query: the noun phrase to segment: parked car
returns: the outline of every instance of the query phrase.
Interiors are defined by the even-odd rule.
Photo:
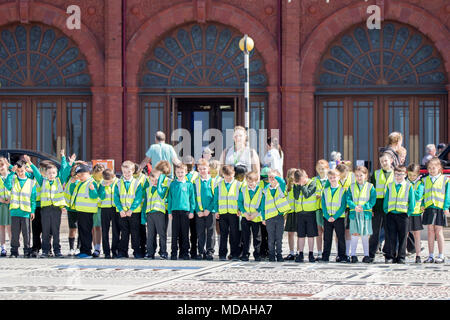
[[[20,160],[21,156],[25,154],[31,157],[33,163],[38,166],[41,160],[50,160],[56,165],[58,169],[61,167],[61,162],[55,157],[51,155],[44,152],[40,151],[25,149],[0,149],[0,156],[7,159],[12,166],[19,160]]]
[[[448,177],[450,177],[450,146],[448,143],[446,147],[446,148],[436,156],[440,159],[443,166],[443,174],[447,176]],[[420,172],[422,176],[426,176],[428,175],[428,171],[426,167],[427,166],[421,166],[421,168]]]

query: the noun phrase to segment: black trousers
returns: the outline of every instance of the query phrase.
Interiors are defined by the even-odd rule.
[[[53,206],[41,207],[42,237],[42,249],[43,253],[49,253],[50,247],[50,243],[51,235],[53,238],[53,250],[55,254],[61,252],[60,239],[61,212],[61,208]]]
[[[197,241],[198,241],[197,237],[197,233],[196,222],[198,218],[196,214],[194,214],[194,218],[189,220],[190,239],[190,252],[191,256],[195,256],[197,253]]]
[[[41,212],[41,207],[36,207],[35,212],[35,216],[33,220],[31,221],[32,237],[32,251],[36,251],[36,252],[42,249],[42,245],[41,238],[42,231]]]
[[[414,236],[412,232],[408,232],[407,241],[407,246],[406,244],[407,251],[411,253],[415,253],[416,252],[415,247],[415,241]]]
[[[120,228],[119,223],[120,215],[113,206],[109,208],[101,208],[101,219],[102,239],[102,243],[103,251],[104,255],[109,256],[111,255],[111,251],[114,256],[117,256],[119,251],[120,233]],[[112,230],[112,241],[110,247],[109,235],[110,227]]]
[[[324,217],[324,224],[323,243],[324,241],[323,249],[324,247],[322,257],[328,260],[331,252],[332,243],[333,239],[333,230],[335,231],[338,241],[338,256],[342,259],[346,257],[346,253],[345,230],[345,218],[339,218],[333,222],[329,222]]]
[[[164,254],[167,255],[167,225],[166,220],[167,214],[160,212],[149,212],[146,217],[147,219],[147,254],[154,255],[156,250],[156,235],[159,235],[159,245],[160,249],[159,253],[160,255]]]
[[[268,256],[268,236],[267,229],[265,225],[261,224],[261,245],[260,250],[261,256]]]
[[[141,212],[133,212],[131,217],[120,217],[119,213],[119,224],[121,236],[119,246],[119,253],[123,256],[128,256],[128,246],[130,239],[131,234],[131,244],[133,251],[134,256],[141,255],[140,231],[141,219]]]
[[[189,250],[189,229],[190,225],[189,218],[189,211],[181,211],[175,210],[177,211],[172,211],[172,232],[171,255],[176,256],[178,252],[178,248],[180,249],[179,256],[182,257],[188,256]]]
[[[198,242],[198,253],[201,255],[208,253],[209,254],[214,254],[214,247],[215,241],[214,237],[215,217],[215,213],[209,213],[209,215],[205,217],[196,217],[196,226]]]
[[[282,254],[282,243],[284,228],[284,218],[281,214],[266,220],[266,226],[268,234],[268,238],[269,258],[276,255],[279,256]]]
[[[80,253],[91,255],[92,253],[92,239],[93,217],[93,213],[77,211],[78,225],[78,233],[80,241]]]
[[[253,255],[256,258],[260,257],[261,243],[261,227],[262,223],[258,222],[248,221],[244,216],[241,221],[243,246],[242,256],[249,256],[249,253],[251,237],[252,235],[253,242],[253,246],[254,250]]]
[[[389,234],[389,251],[387,251],[385,257],[388,259],[405,259],[406,255],[406,243],[408,231],[408,217],[406,213],[396,214],[392,213],[388,213],[386,217],[386,229],[385,227],[386,234]],[[398,240],[398,247],[396,246]]]
[[[386,214],[382,211],[374,211],[374,215],[372,221],[372,225],[373,233],[369,239],[369,257],[374,258],[379,246],[380,232],[381,229],[384,225],[385,233],[385,244],[383,250],[385,252],[389,252],[389,234],[386,230]]]
[[[24,251],[24,255],[28,255],[30,252],[30,218],[12,216],[11,219],[11,253],[17,255],[18,255],[18,249],[20,246],[20,234],[22,234],[23,240]]]
[[[140,232],[140,246],[141,254],[145,255],[145,254],[147,251],[147,232],[146,225],[144,224],[140,224],[139,228]]]
[[[232,257],[235,258],[239,257],[239,244],[240,240],[239,229],[239,217],[235,214],[228,213],[224,214],[220,214],[219,220],[220,236],[219,253],[219,257],[226,257],[228,251],[227,247],[228,237],[230,237],[230,249]]]

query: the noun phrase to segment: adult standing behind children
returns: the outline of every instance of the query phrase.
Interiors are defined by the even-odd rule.
[[[233,140],[235,141],[233,146],[224,150],[221,155],[220,162],[222,166],[226,165],[230,165],[234,167],[240,166],[245,168],[247,174],[252,171],[260,175],[260,162],[259,157],[255,150],[248,146],[248,137],[247,132],[245,128],[241,126],[236,126],[234,129]]]
[[[150,161],[153,169],[160,160],[166,160],[170,162],[171,168],[171,172],[173,172],[173,164],[178,165],[182,163],[178,158],[174,149],[171,145],[165,143],[165,137],[166,139],[164,132],[158,131],[155,136],[155,144],[151,145],[146,153],[146,157],[141,163],[139,167],[139,173]]]
[[[279,146],[279,142],[278,138],[274,137],[269,137],[267,140],[268,147],[268,151],[263,160],[263,164],[269,167],[274,170],[277,170],[281,175],[282,178],[283,176],[283,169],[284,155],[280,145]]]
[[[384,153],[385,153],[389,154],[392,158],[392,168],[396,167],[400,165],[400,157],[398,153],[400,149],[402,146],[403,141],[403,137],[401,133],[399,132],[393,132],[389,134],[388,139],[388,145],[389,146],[380,148],[380,155]]]

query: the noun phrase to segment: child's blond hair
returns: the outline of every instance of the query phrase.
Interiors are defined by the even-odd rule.
[[[135,167],[135,163],[129,160],[127,160],[123,162],[121,166],[122,168],[126,168],[134,171]]]

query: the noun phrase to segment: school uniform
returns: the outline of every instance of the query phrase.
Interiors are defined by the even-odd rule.
[[[423,212],[421,208],[423,204],[424,186],[424,182],[420,179],[414,182],[410,182],[413,184],[415,195],[415,202],[414,212],[410,214],[409,221],[409,231],[418,231],[423,230],[422,217]],[[416,248],[411,248],[414,249]]]
[[[327,177],[323,179],[320,178],[320,176],[316,176],[311,179],[315,182],[316,186],[316,215],[317,226],[319,226],[323,228],[324,224],[322,207],[322,203],[320,198],[317,198],[317,196],[320,196],[325,187],[329,186],[329,183]]]
[[[199,176],[194,179],[194,187],[196,203],[196,215],[196,227],[198,242],[198,254],[204,259],[212,260],[214,252],[215,237],[214,236],[215,217],[214,202],[215,180],[209,176],[205,179],[204,179]],[[197,216],[198,212],[202,212],[207,209],[210,213],[206,216],[201,217]]]
[[[18,256],[18,249],[20,246],[20,235],[21,233],[23,238],[24,254],[25,257],[30,257],[31,253],[30,242],[30,216],[35,212],[36,206],[36,189],[35,180],[28,178],[22,179],[15,175],[12,171],[8,176],[4,183],[5,188],[12,193],[11,194],[9,208],[11,216],[11,233],[12,237],[11,242],[11,256],[16,257]]]
[[[261,243],[261,235],[262,215],[261,217],[263,190],[259,184],[252,191],[247,185],[241,188],[238,200],[238,207],[242,217],[241,222],[243,247],[242,251],[241,260],[248,261],[251,235],[253,238],[253,245],[254,249],[253,254],[255,261],[261,261],[261,255],[260,251]],[[247,220],[246,216],[250,213],[254,213],[255,212],[259,213],[251,220]]]
[[[318,236],[318,232],[316,214],[317,207],[316,188],[316,182],[312,180],[309,180],[306,185],[302,186],[298,185],[294,185],[289,198],[293,199],[293,207],[295,212],[297,212],[297,236],[300,238],[310,237],[314,237]]]
[[[71,196],[70,192],[72,183],[73,184],[77,184],[77,180],[76,179],[73,183],[70,178],[65,184],[64,187],[64,194],[66,201],[67,207],[66,205],[67,215],[68,225],[69,229],[78,229],[77,218],[77,212],[74,210],[70,208],[70,204]],[[69,246],[70,250],[74,250],[74,246],[75,238],[69,238]],[[79,237],[78,235],[78,240],[77,247],[79,247]]]
[[[80,252],[78,257],[83,258],[92,256],[92,238],[93,216],[98,210],[98,193],[95,182],[93,178],[90,178],[83,182],[79,181],[70,185],[70,192],[71,196],[70,203],[70,209],[76,212],[77,216],[78,232],[80,243]],[[91,185],[95,186],[93,190],[89,189]]]
[[[146,217],[145,213],[141,213],[141,223],[139,227],[140,237],[140,242],[141,254],[145,256],[147,249],[147,234],[146,221]],[[149,184],[148,180],[148,176],[142,173],[141,173],[135,177],[139,182],[142,188],[143,192],[143,194],[142,201],[144,201],[145,191],[146,186],[150,185]],[[154,242],[156,245],[156,239],[155,237]],[[142,202],[142,207],[144,207],[144,203]]]
[[[372,210],[374,215],[372,221],[372,230],[373,232],[369,239],[369,258],[374,259],[379,246],[380,238],[380,233],[381,229],[385,224],[386,215],[384,211],[383,206],[385,194],[385,188],[388,184],[392,183],[394,175],[392,171],[390,172],[380,169],[375,171],[370,181],[374,185],[377,195],[377,199],[375,204]],[[384,252],[388,251],[389,242],[389,235],[385,228],[385,244],[383,250]]]
[[[260,250],[261,258],[264,259],[268,256],[268,235],[266,226],[263,224],[261,224],[261,245]],[[264,180],[262,176],[259,185],[259,187],[264,189],[268,184],[268,182]],[[295,233],[297,230],[297,220],[295,220]]]
[[[233,260],[239,260],[239,247],[240,238],[239,229],[239,217],[237,217],[239,192],[241,184],[240,182],[234,179],[228,184],[223,178],[214,190],[214,210],[219,213],[220,242],[219,247],[219,257],[221,260],[225,260],[228,252],[227,245],[228,237],[230,237],[230,247],[231,255]]]
[[[51,181],[41,175],[37,167],[31,164],[31,167],[36,180],[41,190],[40,193],[42,230],[42,257],[48,256],[50,249],[50,238],[53,237],[53,250],[56,257],[61,257],[60,234],[60,229],[62,209],[67,205],[62,182],[60,181],[65,181],[70,174],[70,170],[67,170],[65,166],[60,170],[57,177]]]
[[[323,246],[322,261],[329,261],[329,258],[331,251],[333,236],[333,230],[335,231],[338,241],[337,249],[339,261],[346,261],[347,257],[346,254],[345,231],[345,213],[347,206],[347,191],[340,184],[335,188],[329,186],[325,187],[322,192],[321,204],[323,215],[323,224],[324,228],[323,239]],[[330,217],[334,219],[334,223],[329,221]]]
[[[406,242],[408,231],[408,217],[414,212],[415,204],[415,198],[413,185],[408,181],[403,181],[400,185],[393,181],[386,186],[386,190],[383,205],[384,212],[386,213],[386,224],[385,230],[389,240],[388,250],[385,255],[386,260],[394,260],[394,262],[404,262],[406,255]]]
[[[282,243],[284,227],[284,216],[291,208],[285,193],[286,184],[282,178],[276,177],[278,184],[274,189],[269,183],[263,190],[263,196],[261,202],[261,212],[262,220],[266,222],[266,226],[268,235],[268,241],[269,261],[275,261],[275,256],[278,261],[283,261],[282,252]]]
[[[197,215],[194,214],[194,218],[189,220],[190,240],[190,254],[192,259],[195,259],[197,256],[197,249],[198,235],[196,227],[197,225]],[[197,171],[192,170],[191,172],[187,173],[186,178],[186,180],[192,183],[192,185],[199,175]]]
[[[447,219],[444,213],[444,211],[449,209],[450,205],[450,186],[448,178],[441,174],[436,177],[427,176],[423,179],[424,185],[424,189],[423,200],[425,209],[422,221],[423,225],[436,225],[440,226],[447,227]]]
[[[189,259],[189,229],[190,223],[189,214],[195,212],[195,195],[194,188],[191,182],[185,180],[180,182],[178,179],[171,182],[168,192],[168,214],[172,216],[172,232],[171,255],[171,259],[177,259],[178,248],[179,250],[179,259]]]
[[[9,210],[9,204],[7,203],[2,203],[4,202],[0,203],[0,226],[10,226],[11,224],[11,216]],[[0,176],[0,200],[3,201],[9,201],[10,199],[10,191],[5,188],[4,183],[7,177]]]
[[[114,192],[118,181],[115,177],[111,185],[107,185],[103,182],[100,184],[98,190],[100,202],[99,205],[101,212],[101,220],[102,240],[102,244],[103,252],[106,258],[110,258],[112,252],[112,257],[117,257],[119,252],[120,234],[120,215],[117,213],[114,201]],[[109,233],[110,227],[112,230],[112,241],[110,246]]]
[[[119,225],[121,236],[119,244],[119,253],[118,257],[128,257],[128,246],[131,234],[131,244],[133,251],[134,258],[144,258],[141,250],[140,233],[141,217],[143,193],[143,189],[138,180],[133,177],[129,180],[127,180],[122,176],[117,183],[114,190],[114,203],[116,207],[117,214],[119,215]],[[129,210],[133,211],[132,212],[131,216],[120,217],[120,212]]]

